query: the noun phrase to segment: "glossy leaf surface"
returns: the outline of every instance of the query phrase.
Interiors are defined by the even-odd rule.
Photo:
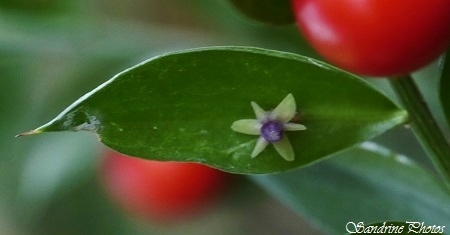
[[[402,221],[422,222],[426,225],[450,227],[450,195],[443,184],[432,174],[422,168],[404,156],[396,154],[374,143],[368,142],[359,147],[341,153],[328,160],[307,168],[277,175],[259,176],[250,177],[291,208],[308,219],[327,234],[345,234],[347,222],[368,222],[393,220]]]
[[[108,146],[128,155],[157,160],[190,161],[204,163],[230,172],[247,173],[265,173],[282,171],[309,164],[335,152],[372,138],[404,122],[407,114],[367,83],[356,77],[319,61],[293,54],[254,48],[232,47],[214,47],[177,52],[153,58],[121,73],[79,99],[49,123],[30,133],[71,130],[85,130],[97,133],[101,141]],[[230,126],[236,120],[255,117],[249,102],[254,101],[266,110],[271,110],[290,92],[295,97],[299,116],[297,121],[306,126],[307,130],[287,133],[295,151],[295,161],[289,162],[282,159],[271,145],[253,160],[250,155],[258,137],[238,133],[231,130]]]

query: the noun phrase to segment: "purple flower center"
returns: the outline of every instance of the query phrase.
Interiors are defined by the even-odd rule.
[[[283,133],[283,124],[278,121],[269,121],[265,123],[264,123],[261,128],[260,131],[262,137],[267,141],[271,143],[277,142],[277,141],[281,140]]]

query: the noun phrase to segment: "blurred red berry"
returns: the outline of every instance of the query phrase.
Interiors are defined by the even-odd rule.
[[[225,182],[229,175],[226,173],[201,164],[193,163],[165,162],[153,161],[130,157],[109,150],[105,152],[104,158],[101,164],[101,176],[107,191],[114,201],[126,210],[133,215],[146,218],[161,220],[171,220],[186,215],[188,215],[205,207],[225,186]]]

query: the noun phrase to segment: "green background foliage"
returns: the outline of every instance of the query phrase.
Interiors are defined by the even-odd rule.
[[[302,170],[297,170],[284,174],[265,176],[252,176],[253,179],[268,188],[270,192],[287,202],[290,207],[299,212],[308,215],[309,220],[319,226],[329,234],[335,234],[349,222],[357,223],[362,221],[368,223],[375,221],[386,221],[390,220],[423,222],[427,225],[438,225],[447,226],[450,215],[450,209],[447,204],[450,199],[448,192],[443,184],[433,175],[423,169],[403,155],[399,155],[371,142],[367,142],[359,147],[336,155],[329,160]],[[356,203],[363,198],[365,203]]]
[[[245,15],[250,18],[252,18],[258,21],[278,25],[286,24],[290,24],[295,22],[293,11],[291,9],[291,5],[290,0],[230,0],[231,3],[237,8]]]
[[[450,125],[450,71],[450,56],[449,52],[447,52],[445,58],[444,56],[441,60],[440,66],[442,70],[440,84],[440,100],[446,116],[448,122]]]

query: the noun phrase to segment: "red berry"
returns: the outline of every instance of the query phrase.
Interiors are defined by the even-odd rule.
[[[412,72],[430,63],[446,50],[450,43],[450,0],[292,0],[293,10],[299,27],[305,37],[316,50],[320,54],[330,62],[348,71],[364,75],[378,76],[401,75]]]
[[[204,165],[194,163],[162,162],[146,160],[130,157],[111,151],[107,151],[101,165],[101,174],[105,187],[112,199],[129,212],[140,217],[162,220],[170,220],[191,213],[204,207],[217,193],[223,189],[228,174]]]

